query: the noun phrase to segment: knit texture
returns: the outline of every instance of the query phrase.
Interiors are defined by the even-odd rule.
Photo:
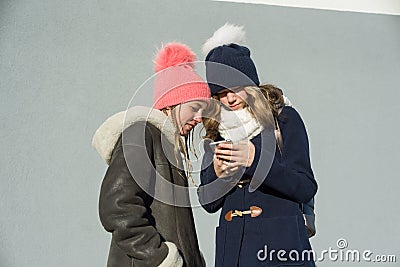
[[[221,121],[218,129],[220,134],[223,139],[228,140],[228,139],[235,143],[242,140],[250,140],[257,135],[260,134],[263,128],[256,119],[252,115],[247,107],[240,110],[234,111],[226,110],[225,108],[221,108]]]
[[[177,43],[169,43],[162,47],[162,48],[157,54],[154,61],[156,75],[154,83],[154,108],[160,110],[166,107],[175,105],[194,100],[200,100],[209,102],[210,96],[210,91],[207,84],[194,70],[194,61],[196,57],[189,47],[183,44]]]
[[[213,96],[223,89],[239,86],[258,85],[260,84],[256,68],[250,56],[250,51],[247,47],[234,44],[218,46],[210,52],[205,59],[206,63],[206,78]]]
[[[203,47],[203,51],[208,53],[205,60],[206,62],[206,76],[212,95],[216,94],[220,91],[224,89],[238,86],[259,85],[260,83],[255,65],[250,56],[250,50],[241,44],[245,39],[245,33],[242,26],[226,24],[215,32],[211,38],[207,40]]]

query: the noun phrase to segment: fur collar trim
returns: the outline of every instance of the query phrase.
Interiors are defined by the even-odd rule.
[[[159,110],[141,106],[137,106],[115,114],[108,118],[96,131],[92,140],[92,145],[106,162],[108,164],[110,163],[111,157],[114,147],[123,131],[136,122],[143,121],[150,123],[160,130],[166,137],[168,141],[174,144],[175,132],[175,128],[173,124],[165,114]]]
[[[169,251],[168,252],[167,256],[160,265],[157,266],[159,267],[182,267],[183,265],[183,259],[178,250],[175,244],[171,242],[166,241],[165,243],[167,246]]]

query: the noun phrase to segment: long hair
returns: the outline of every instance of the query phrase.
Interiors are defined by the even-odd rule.
[[[281,89],[276,86],[272,84],[261,84],[259,87],[264,96],[268,101],[268,103],[273,113],[274,117],[277,117],[279,114],[279,110],[284,106],[284,102],[283,93]]]
[[[271,84],[263,84],[259,86],[248,86],[242,87],[246,92],[248,96],[246,103],[252,116],[257,119],[260,124],[265,128],[271,127],[275,127],[274,118],[278,116],[279,109],[284,106],[284,101],[281,89]],[[210,101],[210,106],[206,113],[203,116],[203,124],[206,131],[204,138],[215,140],[219,134],[218,130],[221,118],[220,114],[222,105],[218,100],[218,96],[213,96],[214,101]],[[239,89],[241,87],[236,87],[235,90]]]
[[[198,187],[193,178],[191,174],[192,170],[192,165],[190,161],[189,154],[190,150],[197,158],[196,152],[193,146],[193,130],[186,136],[184,136],[184,141],[180,134],[180,130],[177,121],[178,121],[177,114],[180,114],[180,110],[177,110],[177,108],[180,108],[180,105],[175,105],[170,107],[169,106],[171,117],[171,119],[175,129],[174,136],[174,154],[176,162],[176,166],[181,166],[182,159],[181,155],[183,155],[183,162],[185,165],[185,171],[186,177],[184,177],[183,172],[179,172],[180,175],[186,179],[190,180],[194,186]],[[167,107],[161,110],[164,114],[168,116]]]

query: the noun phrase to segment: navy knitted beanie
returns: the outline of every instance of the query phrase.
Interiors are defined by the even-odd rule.
[[[260,83],[255,65],[250,56],[250,50],[246,47],[239,44],[239,43],[244,41],[244,37],[245,33],[242,26],[238,26],[226,24],[219,29],[218,29],[210,39],[203,45],[203,52],[208,52],[205,60],[206,62],[206,77],[211,91],[211,95],[215,95],[220,91],[224,89],[239,86],[256,85],[257,87]]]

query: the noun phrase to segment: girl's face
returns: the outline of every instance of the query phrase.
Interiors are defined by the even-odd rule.
[[[218,98],[221,103],[232,110],[240,110],[246,107],[247,105],[246,101],[248,97],[248,95],[244,88],[240,88],[238,89],[224,89],[217,93]]]
[[[207,106],[207,102],[195,100],[197,101],[192,101],[183,103],[178,105],[171,111],[175,113],[176,124],[179,130],[181,136],[187,136],[189,133],[197,124],[202,122],[202,114],[204,110]]]

